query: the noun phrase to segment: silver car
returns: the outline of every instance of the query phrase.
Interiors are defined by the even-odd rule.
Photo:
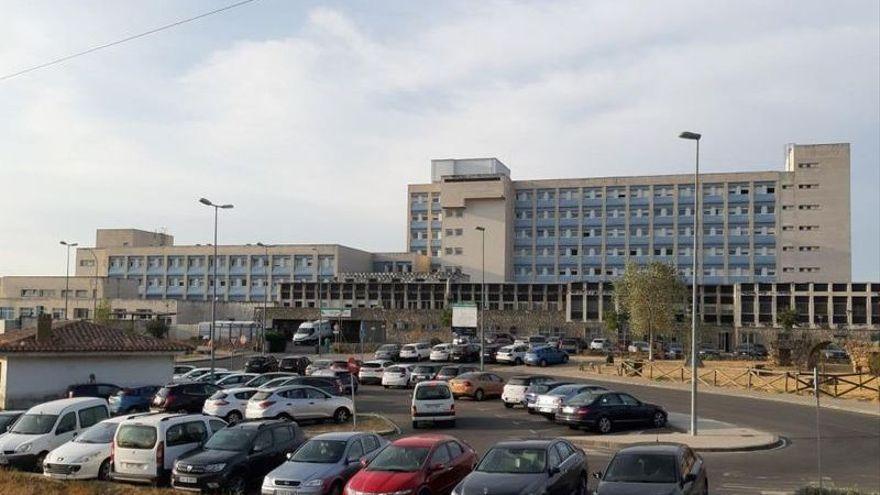
[[[274,495],[280,492],[287,492],[299,494],[340,494],[347,481],[362,468],[361,458],[371,459],[389,442],[374,433],[356,432],[335,432],[318,435],[309,440],[292,454],[288,456],[288,460],[265,476],[261,490],[262,495]]]

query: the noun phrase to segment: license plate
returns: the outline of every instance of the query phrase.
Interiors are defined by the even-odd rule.
[[[178,478],[181,483],[193,484],[197,483],[197,479],[196,477],[184,476],[179,476]]]

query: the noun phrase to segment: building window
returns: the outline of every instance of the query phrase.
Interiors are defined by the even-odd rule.
[[[801,231],[814,231],[819,230],[819,226],[817,225],[800,225],[802,226],[798,226],[798,230]]]
[[[463,249],[460,247],[455,247],[454,250],[454,254],[457,255],[462,255],[463,253]]]
[[[819,184],[798,184],[798,189],[802,190],[817,189],[819,188]]]
[[[820,205],[816,204],[809,204],[805,205],[799,205],[798,208],[800,210],[816,210],[820,209]]]
[[[798,168],[801,169],[810,169],[817,168],[819,167],[819,163],[813,162],[806,162],[804,163],[798,163]]]

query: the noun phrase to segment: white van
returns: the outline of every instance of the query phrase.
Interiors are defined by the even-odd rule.
[[[318,339],[325,339],[332,338],[333,334],[332,323],[328,320],[317,320],[315,321],[308,321],[301,324],[296,331],[293,337],[292,342],[296,345],[314,345],[318,343]]]
[[[118,427],[113,442],[111,480],[155,484],[167,484],[174,464],[179,457],[199,447],[215,433],[226,426],[226,422],[214,417],[201,414],[179,414],[157,413],[124,420]]]
[[[434,424],[441,422],[451,426],[455,426],[455,412],[454,399],[450,388],[447,382],[434,380],[416,383],[412,397],[412,425],[414,429],[418,428],[422,422],[430,422]]]
[[[0,465],[40,471],[48,453],[77,436],[79,432],[109,417],[110,413],[107,401],[100,398],[79,397],[51,401],[33,407],[23,414],[7,433],[0,436]]]

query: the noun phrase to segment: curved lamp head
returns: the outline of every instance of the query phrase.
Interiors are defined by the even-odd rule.
[[[699,141],[701,138],[701,134],[687,131],[683,131],[679,136],[679,138]]]

